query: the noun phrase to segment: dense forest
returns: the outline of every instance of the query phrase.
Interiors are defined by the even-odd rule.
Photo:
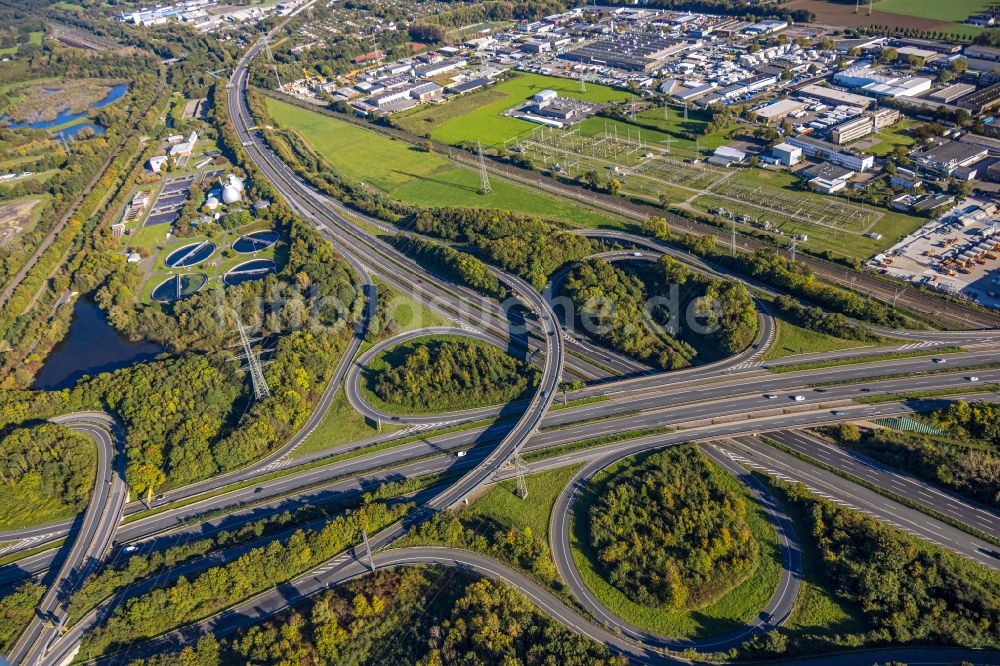
[[[93,486],[97,460],[96,443],[87,436],[52,422],[12,429],[0,441],[0,460],[4,461],[0,474],[0,528],[7,528],[73,516],[88,505]]]
[[[337,664],[343,666],[359,666],[375,663],[420,666],[490,666],[499,665],[624,666],[624,659],[612,657],[606,648],[572,633],[537,611],[525,596],[509,586],[449,570],[413,567],[382,571],[323,593],[271,620],[253,626],[219,642],[207,637],[180,653],[169,653],[141,662],[145,666],[207,666],[275,663],[290,664]]]
[[[922,478],[953,490],[979,502],[1000,508],[1000,406],[989,403],[969,403],[958,401],[929,415],[930,422],[942,429],[950,431],[950,435],[927,435],[881,429],[859,428],[850,424],[827,430],[839,443],[888,465],[914,474]]]
[[[374,373],[372,386],[376,395],[385,402],[413,409],[450,410],[505,403],[518,398],[537,385],[541,374],[539,370],[490,344],[476,340],[445,340],[407,342],[385,354],[383,367]]]
[[[714,468],[695,445],[683,445],[652,454],[614,473],[601,485],[607,490],[593,505],[588,516],[590,543],[611,583],[638,604],[673,609],[701,606],[740,582],[755,568],[759,547],[752,535],[747,520],[748,504],[740,494],[720,484],[716,476],[722,472]]]
[[[0,653],[7,654],[28,624],[34,616],[37,606],[45,591],[45,587],[29,581],[12,590],[0,599]]]
[[[525,279],[538,289],[542,288],[555,270],[565,264],[591,254],[594,250],[590,240],[585,237],[568,233],[550,222],[501,210],[483,209],[435,209],[418,212],[412,222],[416,231],[452,242],[468,245],[481,254],[485,260]]]
[[[775,632],[754,639],[745,646],[746,655],[765,659],[789,652],[820,651],[827,649],[829,641],[846,646],[889,644],[921,644],[995,648],[1000,647],[1000,625],[997,621],[997,609],[1000,605],[1000,578],[991,570],[951,553],[938,549],[858,512],[812,496],[801,485],[787,487],[787,497],[805,517],[822,563],[818,573],[823,583],[838,599],[848,602],[860,610],[867,627],[864,633],[822,637]]]
[[[564,281],[561,292],[572,300],[576,321],[585,330],[617,350],[666,369],[676,369],[690,365],[696,357],[705,356],[709,359],[737,352],[749,346],[756,336],[758,321],[752,296],[744,285],[734,281],[713,279],[693,272],[672,258],[664,256],[652,265],[629,272],[602,259],[585,260],[575,265]]]

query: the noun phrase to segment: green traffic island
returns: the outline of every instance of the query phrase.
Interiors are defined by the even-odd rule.
[[[72,518],[84,510],[89,503],[97,465],[97,451],[95,443],[91,438],[60,425],[43,422],[39,424],[12,427],[0,441],[0,458],[4,459],[3,473],[0,477],[0,530],[26,528]]]
[[[569,298],[575,311],[575,323],[580,331],[594,330],[593,337],[615,350],[662,369],[671,370],[717,361],[748,348],[757,337],[758,321],[753,297],[742,283],[708,277],[690,270],[687,266],[668,256],[664,256],[653,262],[612,263],[600,258],[586,259],[574,265],[562,284],[561,294]],[[653,298],[663,303],[650,310],[646,306]]]
[[[757,617],[777,589],[782,565],[776,533],[764,511],[740,482],[710,462],[694,445],[683,445],[615,462],[592,479],[575,502],[569,536],[573,560],[583,583],[614,616],[651,633],[675,639],[704,639],[739,629]]]
[[[499,405],[530,397],[540,380],[540,370],[485,341],[456,336],[432,335],[409,340],[384,351],[376,356],[364,371],[361,381],[363,396],[373,407],[387,413],[408,414],[432,414]]]
[[[804,488],[755,473],[778,498],[795,524],[803,547],[803,587],[791,616],[783,626],[747,641],[732,657],[756,661],[829,654],[833,652],[894,647],[924,648],[953,647],[997,650],[1000,646],[1000,628],[995,621],[997,605],[1000,601],[1000,580],[994,571],[904,533],[859,512],[812,495]]]

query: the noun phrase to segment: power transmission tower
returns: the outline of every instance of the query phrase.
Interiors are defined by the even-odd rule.
[[[270,396],[270,392],[263,374],[259,360],[252,349],[250,340],[238,316],[236,321],[245,356],[250,373],[252,384],[257,402],[264,400]]]
[[[736,241],[736,220],[734,215],[731,219],[731,252],[734,257],[736,253],[735,247]]]
[[[375,570],[373,557],[368,538],[367,532],[364,526],[362,526],[363,541],[365,545],[369,568],[373,573]]]
[[[269,36],[265,36],[265,48],[267,52],[268,56],[271,61],[273,70],[278,84],[278,89],[280,93],[283,89],[283,87],[279,77],[275,62],[269,44]]]
[[[791,261],[794,262],[796,255],[796,249],[798,241],[798,236],[793,236],[791,240]]]
[[[683,118],[685,122],[688,121],[688,103],[685,99],[684,112]]]
[[[483,195],[489,194],[491,191],[491,187],[487,170],[485,160],[480,141],[477,138],[477,147],[481,184],[479,193]]]
[[[581,74],[579,81],[580,87],[580,93],[582,94],[586,93],[586,88],[585,75]]]
[[[515,454],[513,461],[516,473],[516,496],[523,500],[528,496],[528,491],[525,478],[527,471],[527,466],[526,464],[519,454]]]

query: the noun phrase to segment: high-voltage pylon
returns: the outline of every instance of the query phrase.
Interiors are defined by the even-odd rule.
[[[244,350],[244,354],[251,377],[251,381],[257,401],[262,401],[271,395],[262,371],[260,361],[252,349],[250,340],[238,316],[237,315],[236,322],[240,337],[240,341]]]
[[[278,91],[281,92],[283,91],[283,86],[281,82],[275,62],[269,44],[270,36],[265,36],[264,40],[265,48],[267,52],[268,56],[271,61],[274,74],[276,78],[278,85]]]
[[[477,149],[481,183],[479,193],[483,195],[489,194],[491,191],[491,187],[487,170],[485,159],[480,141],[477,138]]]
[[[581,93],[582,94],[586,93],[586,88],[585,75],[581,74],[579,81],[580,94]]]
[[[516,496],[523,500],[528,496],[528,489],[526,483],[527,466],[525,462],[519,454],[515,454],[512,461],[514,465],[516,474]]]

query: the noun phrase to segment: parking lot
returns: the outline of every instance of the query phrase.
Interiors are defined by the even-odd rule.
[[[870,262],[871,266],[886,274],[969,299],[990,307],[1000,308],[1000,220],[982,210],[978,201],[971,200],[964,202],[943,218],[928,223],[883,254],[879,254]]]

